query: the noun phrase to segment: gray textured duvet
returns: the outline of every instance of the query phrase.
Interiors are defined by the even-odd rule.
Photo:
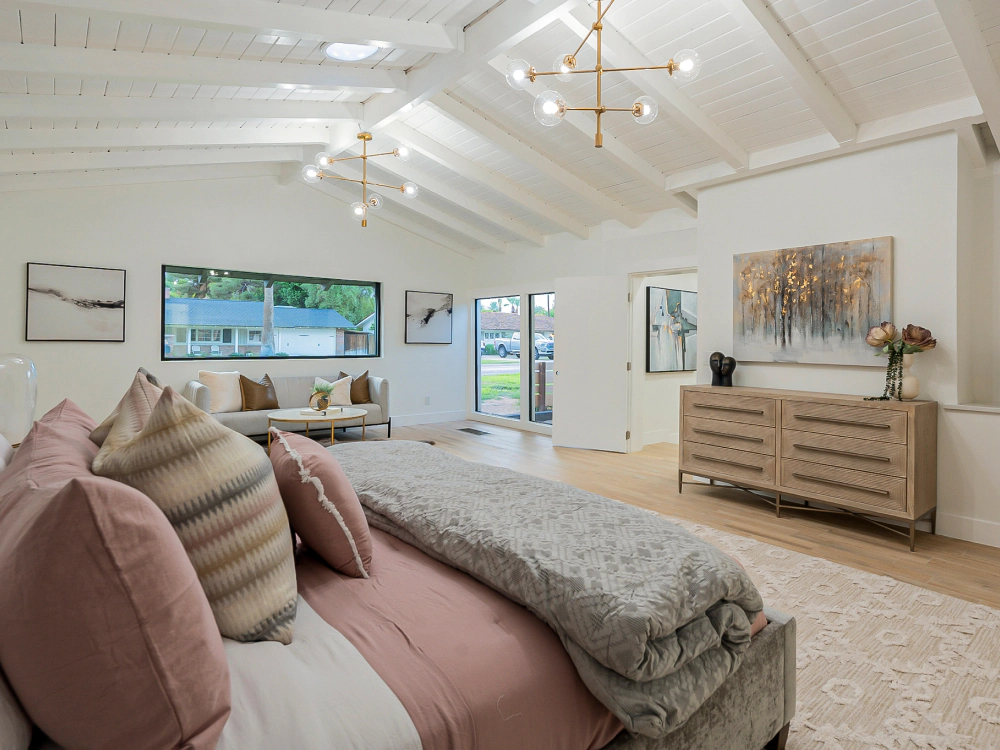
[[[660,738],[682,725],[737,667],[750,643],[751,621],[763,609],[762,599],[744,570],[724,553],[654,513],[560,484],[499,468],[468,462],[423,443],[395,441],[339,445],[331,449],[349,476],[372,525],[469,574],[529,609],[557,632],[586,685],[632,732]]]

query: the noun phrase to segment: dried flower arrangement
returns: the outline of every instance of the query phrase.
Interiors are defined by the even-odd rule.
[[[934,349],[937,343],[929,329],[910,324],[905,327],[900,335],[898,329],[890,322],[884,322],[879,326],[872,327],[866,336],[866,343],[879,350],[874,356],[889,355],[887,370],[885,391],[881,397],[871,398],[866,400],[903,400],[904,355],[910,355]]]

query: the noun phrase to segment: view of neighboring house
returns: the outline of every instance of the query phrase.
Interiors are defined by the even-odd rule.
[[[264,302],[250,301],[175,298],[164,300],[164,351],[166,357],[233,356],[259,356],[261,347]],[[275,305],[274,310],[274,352],[291,356],[331,356],[367,352],[371,334],[348,330],[357,327],[336,310],[299,308]]]
[[[480,311],[480,331],[483,342],[488,345],[493,339],[508,338],[520,331],[520,315],[516,313]],[[534,323],[536,332],[550,338],[554,338],[554,330],[555,318],[543,315],[535,315]]]

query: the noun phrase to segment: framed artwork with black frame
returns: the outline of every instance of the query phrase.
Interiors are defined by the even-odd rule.
[[[406,290],[405,296],[405,344],[453,344],[453,317],[454,295],[450,293],[437,293]]]
[[[125,341],[126,270],[121,269],[28,262],[26,274],[25,341],[72,342],[110,342],[121,343]]]
[[[697,293],[656,287],[647,287],[646,373],[657,373],[695,371],[697,367]]]

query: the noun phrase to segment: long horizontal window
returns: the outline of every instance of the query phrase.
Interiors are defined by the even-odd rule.
[[[359,357],[380,356],[380,283],[176,266],[163,266],[162,359],[310,358]]]

